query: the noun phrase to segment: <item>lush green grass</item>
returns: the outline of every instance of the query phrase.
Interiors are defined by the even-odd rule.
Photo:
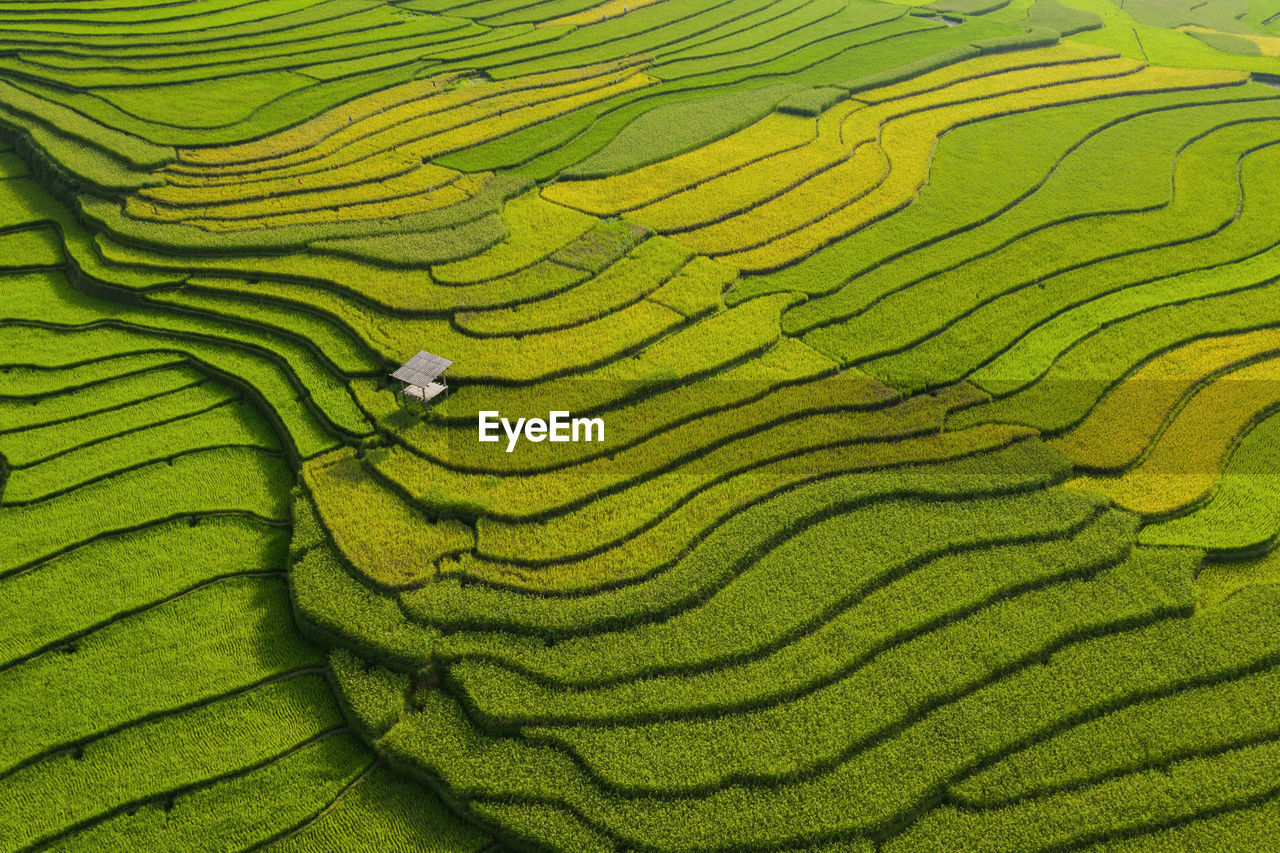
[[[253,571],[280,563],[288,531],[244,518],[208,518],[193,526],[186,519],[145,527],[137,531],[88,543],[23,574],[5,580],[3,662],[8,664],[111,621],[121,613],[142,609],[220,578]],[[121,565],[132,568],[126,576],[119,573]]]
[[[797,525],[793,535],[718,590],[707,604],[691,608],[664,622],[558,644],[540,655],[522,654],[512,665],[555,687],[605,687],[600,695],[544,696],[547,707],[529,701],[541,692],[535,684],[481,663],[456,665],[451,669],[494,724],[576,718],[576,712],[595,717],[621,695],[627,695],[638,678],[673,680],[669,691],[647,680],[644,699],[618,702],[629,711],[606,713],[607,718],[643,717],[707,707],[731,707],[760,699],[752,694],[765,688],[776,698],[824,681],[820,670],[810,669],[804,682],[791,677],[777,678],[809,654],[820,660],[832,660],[835,649],[844,648],[852,666],[894,635],[865,636],[866,650],[857,654],[840,626],[817,622],[823,616],[868,617],[877,607],[863,601],[904,576],[908,583],[917,579],[920,567],[935,562],[972,561],[966,570],[979,575],[983,560],[993,562],[1018,550],[1010,543],[1066,536],[1092,518],[1097,508],[1085,494],[1043,496],[938,503],[937,511],[925,511],[922,502],[905,500],[876,504],[809,526]],[[694,674],[762,656],[779,651],[768,667],[737,668],[737,679],[721,669],[715,677],[732,686],[728,692],[689,688]],[[755,615],[756,630],[747,635],[735,630],[746,613],[755,609],[762,588],[779,586],[784,578],[786,590],[768,612]],[[876,541],[876,530],[900,536],[892,545]],[[983,527],[982,517],[995,518],[1004,526],[999,531]],[[805,636],[822,625],[824,642]],[[931,516],[929,526],[906,521]],[[896,609],[889,607],[878,614],[889,619]],[[1081,559],[1086,565],[1096,555],[1089,553]],[[805,637],[779,653],[793,639]]]
[[[60,549],[77,542],[76,525],[104,525],[126,512],[138,528],[105,532],[54,558],[1,578],[0,679],[4,681],[3,837],[13,847],[44,841],[75,850],[209,848],[331,837],[333,808],[367,781],[376,756],[342,728],[347,724],[323,674],[324,653],[297,635],[285,579],[289,476],[283,466],[258,470],[244,457],[226,456],[197,469],[179,460],[149,484],[109,472],[100,483],[39,504],[41,536],[30,536],[26,509],[0,508],[0,524],[22,537],[5,544],[6,565],[40,556],[42,537],[55,536]],[[5,398],[7,430],[0,435],[0,452],[10,459],[37,458],[68,447],[97,448],[109,445],[114,413],[126,437],[147,434],[149,418],[178,429],[166,442],[212,443],[218,432],[190,417],[164,418],[235,395],[169,355],[120,355],[94,350],[91,332],[52,335],[31,329],[4,352],[42,366],[6,370],[7,389],[25,396]],[[359,809],[336,822],[344,836],[372,838],[393,828],[407,845],[431,842],[441,851],[477,850],[487,842],[435,804],[423,813],[424,793],[414,785],[384,776],[376,784],[379,798],[399,810]],[[227,502],[200,509],[201,478],[224,488]],[[271,522],[221,513],[234,506],[269,515]],[[240,421],[265,430],[263,417],[245,409]],[[67,504],[91,489],[103,500]],[[101,412],[72,420],[76,407],[93,412]],[[17,495],[11,478],[3,496]]]
[[[391,728],[398,721],[403,710],[410,684],[407,674],[393,672],[374,665],[369,665],[345,649],[338,649],[331,653],[329,660],[330,670],[342,699],[347,705],[362,736],[371,741],[375,740]]]
[[[43,370],[11,371],[6,377],[6,391],[27,391],[0,399],[0,430],[7,431],[37,427],[54,427],[79,419],[76,431],[82,435],[94,415],[111,411],[140,411],[150,405],[162,408],[173,404],[172,395],[195,387],[206,379],[198,371],[179,364],[176,358],[160,356],[141,356],[109,360],[98,364],[104,375],[96,375],[81,368]],[[29,432],[23,443],[23,451],[28,450],[32,436]],[[113,431],[108,420],[101,428],[108,432]]]
[[[870,0],[609,0],[323,0],[81,3],[0,2],[0,779],[0,848],[489,851],[836,851],[1256,848],[1274,847],[1279,506],[1275,478],[1276,197],[1278,96],[1245,74],[1280,72],[1280,31],[1263,8],[1086,0],[951,3],[924,10]],[[474,441],[477,411],[520,417],[560,410],[605,419],[601,443],[490,445]],[[426,410],[399,405],[387,373],[420,348],[451,358],[451,394]]]
[[[27,504],[69,492],[82,485],[100,480],[114,473],[137,468],[161,461],[171,462],[185,455],[211,448],[251,448],[278,453],[279,446],[273,430],[257,416],[250,404],[232,403],[75,448],[21,467],[12,466],[5,486],[4,501],[10,504]]]
[[[249,846],[270,844],[305,830],[365,777],[372,756],[354,736],[342,732],[321,737],[243,774],[211,779],[199,786],[129,808],[60,841],[58,846],[86,851],[127,847],[161,850],[181,846],[212,851],[229,842]],[[379,818],[366,816],[355,828],[355,833],[376,833],[381,827]],[[465,833],[457,833],[461,845],[471,841]],[[272,802],[274,809],[262,809],[263,802]]]
[[[4,779],[6,812],[0,820],[7,838],[24,845],[43,839],[58,829],[91,821],[138,800],[149,800],[176,787],[239,772],[294,749],[323,732],[341,727],[343,718],[328,696],[328,685],[320,675],[311,674],[270,683],[173,716],[161,716],[92,741],[77,754],[63,753],[27,766]]]
[[[641,567],[647,570],[628,585],[597,584],[578,591],[598,594],[558,598],[522,593],[521,589],[448,580],[401,596],[401,602],[414,618],[445,628],[473,628],[486,631],[508,628],[515,633],[560,637],[662,619],[696,602],[743,570],[795,526],[819,520],[834,511],[850,510],[871,501],[901,495],[939,500],[960,497],[984,488],[997,492],[1024,489],[1061,479],[1066,474],[1060,457],[1026,441],[995,453],[976,453],[959,461],[953,458],[970,448],[937,448],[931,457],[911,459],[915,463],[862,475],[818,476],[798,486],[757,495],[748,503],[735,507],[720,493],[706,496],[722,501],[721,507],[696,507],[704,516],[687,525],[684,537],[666,535],[630,542],[618,552],[585,563],[599,572],[615,559],[632,572]],[[674,519],[666,519],[657,533],[673,533]],[[471,573],[495,567],[480,564]]]
[[[849,739],[867,736],[904,713],[911,715],[910,694],[930,708],[931,687],[910,678],[911,667],[890,669],[886,660],[836,689],[816,692],[790,705],[701,720],[662,722],[636,727],[538,729],[529,733],[531,740],[483,736],[433,695],[422,697],[425,707],[392,731],[384,742],[396,753],[417,755],[421,767],[482,801],[540,792],[543,799],[569,804],[592,823],[641,843],[651,837],[670,849],[696,849],[699,838],[745,838],[756,844],[812,841],[880,827],[912,808],[944,776],[1007,735],[1002,728],[1031,725],[1022,704],[987,703],[980,690],[885,741],[870,740],[867,748],[846,759]],[[999,667],[1005,655],[1038,657],[1054,646],[1054,636],[1166,611],[1188,605],[1190,565],[1155,554],[1091,581],[1047,591],[1040,602],[1011,602],[984,619],[955,625],[950,641],[925,642],[935,657],[917,662],[939,675],[931,688],[945,695],[950,679],[976,678],[988,666]],[[698,794],[680,799],[630,797],[620,791],[653,784]],[[590,778],[554,749],[537,744],[547,739],[568,745],[593,769]],[[894,672],[916,685],[893,702],[886,704],[883,697]],[[730,768],[771,785],[722,786]],[[1148,590],[1149,599],[1141,604],[1121,592],[1129,583]],[[821,806],[794,817],[792,796]],[[644,766],[628,759],[639,742],[647,742]],[[786,781],[819,757],[819,772]],[[985,649],[984,662],[970,661],[963,648]],[[1045,714],[1064,714],[1068,709],[1045,702]],[[1019,653],[1001,637],[1028,643]],[[1008,697],[1030,699],[1034,690]]]
[[[1203,336],[1242,331],[1275,325],[1280,319],[1268,312],[1275,284],[1266,283],[1250,286],[1247,278],[1242,289],[1148,308],[1114,323],[1101,325],[1035,374],[1031,382],[1019,381],[1017,392],[954,416],[955,425],[985,421],[989,418],[1028,424],[1045,431],[1058,432],[1082,420],[1107,390],[1151,358],[1165,350]]]
[[[1209,236],[1234,216],[1240,193],[1234,188],[1236,161],[1254,146],[1269,141],[1266,124],[1243,124],[1208,135],[1232,109],[1165,110],[1137,118],[1087,139],[1037,191],[1002,216],[926,251],[914,253],[849,285],[821,307],[815,302],[791,327],[804,330],[816,321],[831,324],[843,313],[857,311],[857,318],[806,336],[852,361],[919,343],[927,331],[909,332],[912,322],[894,320],[891,311],[913,312],[912,299],[935,300],[938,308],[946,303],[941,290],[951,290],[950,298],[971,311],[987,308],[985,317],[998,317],[996,309],[1018,298],[1027,299],[1027,286],[1036,285],[1037,308],[1048,302],[1056,276],[1101,277],[1109,255],[1118,269],[1121,257],[1142,252],[1152,242],[1142,239],[1146,221],[1162,245]],[[1217,207],[1178,208],[1186,194],[1171,194],[1170,174],[1175,181],[1220,182],[1221,193],[1202,187],[1217,200]],[[998,269],[987,288],[956,293],[952,282],[962,277]],[[872,323],[885,332],[906,326],[901,340],[861,341],[861,331]],[[1241,120],[1271,112],[1270,103],[1242,103],[1237,109]],[[1123,184],[1118,181],[1121,160],[1108,155],[1127,148],[1134,151]],[[1019,292],[999,303],[1001,279]],[[1087,286],[1072,281],[1069,291],[1077,300]],[[929,348],[911,346],[913,359]],[[846,335],[856,341],[846,348],[840,343]],[[818,312],[842,304],[840,308],[825,316]],[[1151,151],[1152,139],[1159,140],[1161,151]],[[894,275],[909,265],[910,271],[897,280]],[[1086,194],[1081,186],[1097,187]]]
[[[628,125],[606,146],[562,173],[568,179],[597,177],[630,170],[695,148],[740,129],[767,114],[786,96],[792,93],[789,86],[773,86],[694,101],[672,103],[645,113]]]
[[[679,243],[656,237],[643,243],[578,287],[542,300],[523,303],[517,307],[472,313],[458,313],[455,321],[461,329],[476,336],[509,336],[574,327],[655,294],[667,282],[673,279],[691,258],[691,252]]]
[[[1027,12],[1027,21],[1031,26],[1051,29],[1063,36],[1086,30],[1102,28],[1102,18],[1095,13],[1066,6],[1056,0],[1037,0]]]

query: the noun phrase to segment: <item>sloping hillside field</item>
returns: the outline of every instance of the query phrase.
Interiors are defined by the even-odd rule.
[[[918,851],[1267,851],[1280,841],[1280,0],[940,0],[932,5],[850,0],[0,0],[0,851],[432,851],[436,853],[914,853]],[[389,375],[421,350],[447,359],[449,391],[421,404]],[[574,421],[569,441],[556,439],[554,412]]]

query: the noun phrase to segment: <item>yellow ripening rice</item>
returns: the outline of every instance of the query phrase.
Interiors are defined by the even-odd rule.
[[[474,284],[496,280],[531,266],[583,235],[597,224],[597,220],[578,211],[544,201],[534,191],[507,201],[501,214],[509,232],[506,238],[478,255],[460,260],[433,266],[431,272],[436,281],[451,285]]]
[[[720,255],[751,247],[753,238],[758,238],[757,245],[773,237],[789,234],[834,213],[851,202],[866,195],[882,184],[889,175],[889,161],[882,148],[876,142],[866,142],[857,146],[849,158],[801,183],[792,190],[752,208],[746,214],[727,218],[698,229],[680,234],[678,238],[700,252],[710,255]],[[752,231],[744,233],[743,227],[750,227]]]
[[[451,76],[414,80],[358,98],[293,127],[265,137],[241,143],[215,147],[182,149],[178,150],[178,161],[167,170],[179,175],[184,172],[198,173],[209,168],[241,171],[252,170],[257,163],[313,148],[318,142],[336,136],[357,122],[369,122],[396,109],[411,109],[427,103],[442,94],[453,81]]]
[[[841,162],[849,153],[840,138],[840,126],[849,115],[861,108],[861,104],[849,102],[838,106],[819,117],[812,140],[803,146],[791,148],[771,157],[760,159],[726,175],[708,179],[690,188],[633,211],[634,218],[664,232],[682,232],[713,224],[730,216],[748,212],[763,201],[776,197],[809,178]],[[813,119],[796,119],[814,126]]]
[[[547,186],[542,193],[545,198],[597,215],[614,215],[640,207],[713,177],[812,141],[818,132],[815,119],[775,112],[740,131],[687,153],[624,173],[602,179],[562,182]]]
[[[259,178],[235,183],[188,185],[171,184],[140,189],[137,197],[153,203],[193,208],[231,206],[305,192],[352,187],[370,183],[371,175],[363,163],[358,163],[316,174]],[[427,185],[440,187],[456,181],[461,172],[405,157],[393,174],[379,173],[378,180],[389,180],[412,174]]]
[[[614,18],[634,10],[662,1],[660,0],[607,0],[598,6],[579,12],[566,15],[539,23],[538,27],[567,26],[584,26]]]
[[[784,187],[833,163],[852,147],[852,140],[840,140],[840,125],[851,112],[866,103],[900,99],[915,93],[931,92],[962,81],[1040,66],[1093,60],[1112,56],[1104,50],[1076,45],[1061,46],[1017,53],[998,53],[957,64],[894,85],[858,94],[856,101],[837,104],[817,119],[775,112],[740,131],[695,150],[626,173],[593,180],[571,181],[552,185],[543,192],[546,198],[599,215],[612,215],[649,205],[683,190],[696,190],[701,184],[758,162],[761,166],[737,178],[749,188],[740,198],[753,199],[750,187],[780,172],[791,179],[780,186]],[[711,221],[717,216],[711,207],[704,214],[702,197],[715,195],[705,191],[688,199],[697,199],[695,221],[686,222],[670,214],[686,206],[683,201],[664,207],[645,208],[644,217],[671,217],[664,227],[675,229]],[[753,198],[760,198],[781,189],[768,181]],[[809,145],[799,158],[773,156]]]
[[[1192,25],[1179,27],[1182,31],[1191,33],[1196,32],[1221,34],[1250,41],[1255,44],[1263,55],[1280,57],[1280,36],[1268,36],[1249,33],[1224,33],[1218,30]]]
[[[474,197],[494,176],[486,172],[460,176],[442,186],[436,186],[429,181],[419,181],[414,174],[373,187],[358,187],[341,193],[340,200],[336,191],[307,192],[241,205],[231,205],[220,208],[166,208],[132,198],[126,200],[125,211],[134,218],[196,226],[206,230],[227,232],[299,225],[346,222],[403,216],[453,206]]]
[[[698,247],[704,228],[687,230],[692,222],[720,221],[740,234],[738,245],[721,245],[705,251],[728,255],[790,236],[798,246],[811,243],[793,229],[774,229],[763,200],[772,198],[782,205],[792,205],[803,196],[805,184],[820,178],[859,147],[874,146],[881,148],[891,164],[889,172],[870,195],[854,182],[825,205],[826,218],[835,220],[826,226],[815,216],[811,234],[837,233],[847,223],[873,219],[908,201],[924,180],[937,136],[958,122],[1005,112],[1004,100],[1018,96],[1009,93],[1010,87],[1038,85],[1037,93],[1104,73],[1129,74],[1139,66],[1128,60],[1105,59],[1095,62],[1048,66],[1011,75],[989,75],[918,95],[889,100],[866,108],[854,103],[837,107],[820,117],[818,137],[810,145],[761,161],[635,212],[636,219],[647,222],[647,214],[656,214],[655,228],[678,226],[683,239]],[[756,254],[775,255],[779,250],[763,246]],[[849,205],[860,200],[865,203],[850,210]],[[679,211],[696,210],[693,216]]]
[[[1241,363],[1280,351],[1280,329],[1265,329],[1250,332],[1199,339],[1167,351],[1153,359],[1111,390],[1076,427],[1049,443],[1079,466],[1098,472],[1119,471],[1134,464],[1153,440],[1175,407],[1189,391],[1209,377]]]
[[[144,190],[126,202],[126,212],[133,217],[157,222],[182,223],[214,230],[235,230],[401,216],[455,204],[471,198],[490,178],[489,174],[466,176],[430,163],[431,158],[492,140],[653,82],[627,60],[497,83],[468,83],[455,89],[430,92],[417,82],[388,91],[386,109],[377,112],[368,98],[336,109],[343,117],[351,113],[346,125],[327,114],[310,123],[318,135],[302,148],[295,129],[220,153],[211,151],[183,152],[183,160],[163,173],[167,184]]]
[[[1280,358],[1268,358],[1221,375],[1198,389],[1177,412],[1138,464],[1119,477],[1087,476],[1071,481],[1072,485],[1100,492],[1120,507],[1147,516],[1164,515],[1188,508],[1211,495],[1221,476],[1222,469],[1237,441],[1262,417],[1280,405]]]
[[[563,182],[544,189],[545,198],[599,215],[628,211],[628,216],[746,271],[764,271],[791,263],[910,203],[926,180],[937,137],[958,125],[1015,112],[1122,94],[1227,84],[1242,79],[1238,72],[1150,68],[1095,47],[1066,43],[1042,50],[984,56],[884,88],[863,93],[814,119],[774,114],[737,133],[691,152],[620,175],[595,180]]]
[[[630,67],[646,62],[645,57],[637,56],[625,60],[529,75],[496,82],[457,79],[456,75],[441,75],[394,86],[338,106],[302,124],[256,140],[224,146],[178,150],[178,161],[165,171],[173,174],[234,173],[252,174],[262,167],[276,168],[345,149],[354,142],[409,121],[443,113],[463,105],[504,96],[549,90],[579,81],[617,75]],[[541,99],[541,94],[526,100]]]
[[[331,533],[338,548],[354,568],[376,585],[388,588],[405,588],[422,584],[435,577],[440,557],[469,550],[473,544],[473,534],[470,528],[454,520],[430,521],[390,487],[382,483],[356,458],[351,448],[343,448],[308,461],[303,467],[303,476],[324,524]]]
[[[886,122],[880,130],[879,142],[890,160],[889,177],[871,192],[855,199],[847,206],[805,228],[757,247],[721,256],[722,260],[745,271],[761,271],[778,268],[801,258],[909,204],[926,180],[937,138],[948,129],[969,122],[1020,111],[1123,94],[1135,94],[1238,80],[1239,74],[1158,68],[1129,72],[1120,71],[1122,60],[1106,63],[1118,75],[1063,83],[914,113]]]
[[[384,163],[402,163],[463,148],[512,132],[605,98],[653,82],[646,76],[612,63],[595,67],[591,75],[575,75],[548,85],[513,92],[497,84],[469,84],[432,102],[406,106],[407,114],[398,109],[351,126],[302,150],[283,157],[259,161],[246,168],[222,168],[194,171],[162,173],[171,183],[189,185],[250,183],[268,179],[322,173],[352,164],[363,164],[372,177],[385,175]]]

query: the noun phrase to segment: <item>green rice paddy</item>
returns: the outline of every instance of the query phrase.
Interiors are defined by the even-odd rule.
[[[1264,851],[1280,848],[1280,213],[1280,3],[1154,0],[952,0],[920,6],[875,0],[0,0],[0,850],[433,851],[440,853],[903,853],[907,851]],[[479,412],[516,419],[562,410],[605,421],[603,442],[479,443]],[[420,407],[387,375],[421,349],[449,358],[450,395]]]

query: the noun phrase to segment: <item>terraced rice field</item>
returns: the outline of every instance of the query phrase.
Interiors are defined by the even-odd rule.
[[[868,0],[0,0],[0,850],[428,850],[443,853],[906,853],[910,851],[1240,851],[1280,849],[1280,2],[946,0],[926,6]],[[480,443],[479,413],[542,418],[551,409],[604,421],[602,442]],[[389,373],[421,349],[452,359],[449,397],[407,406]]]

